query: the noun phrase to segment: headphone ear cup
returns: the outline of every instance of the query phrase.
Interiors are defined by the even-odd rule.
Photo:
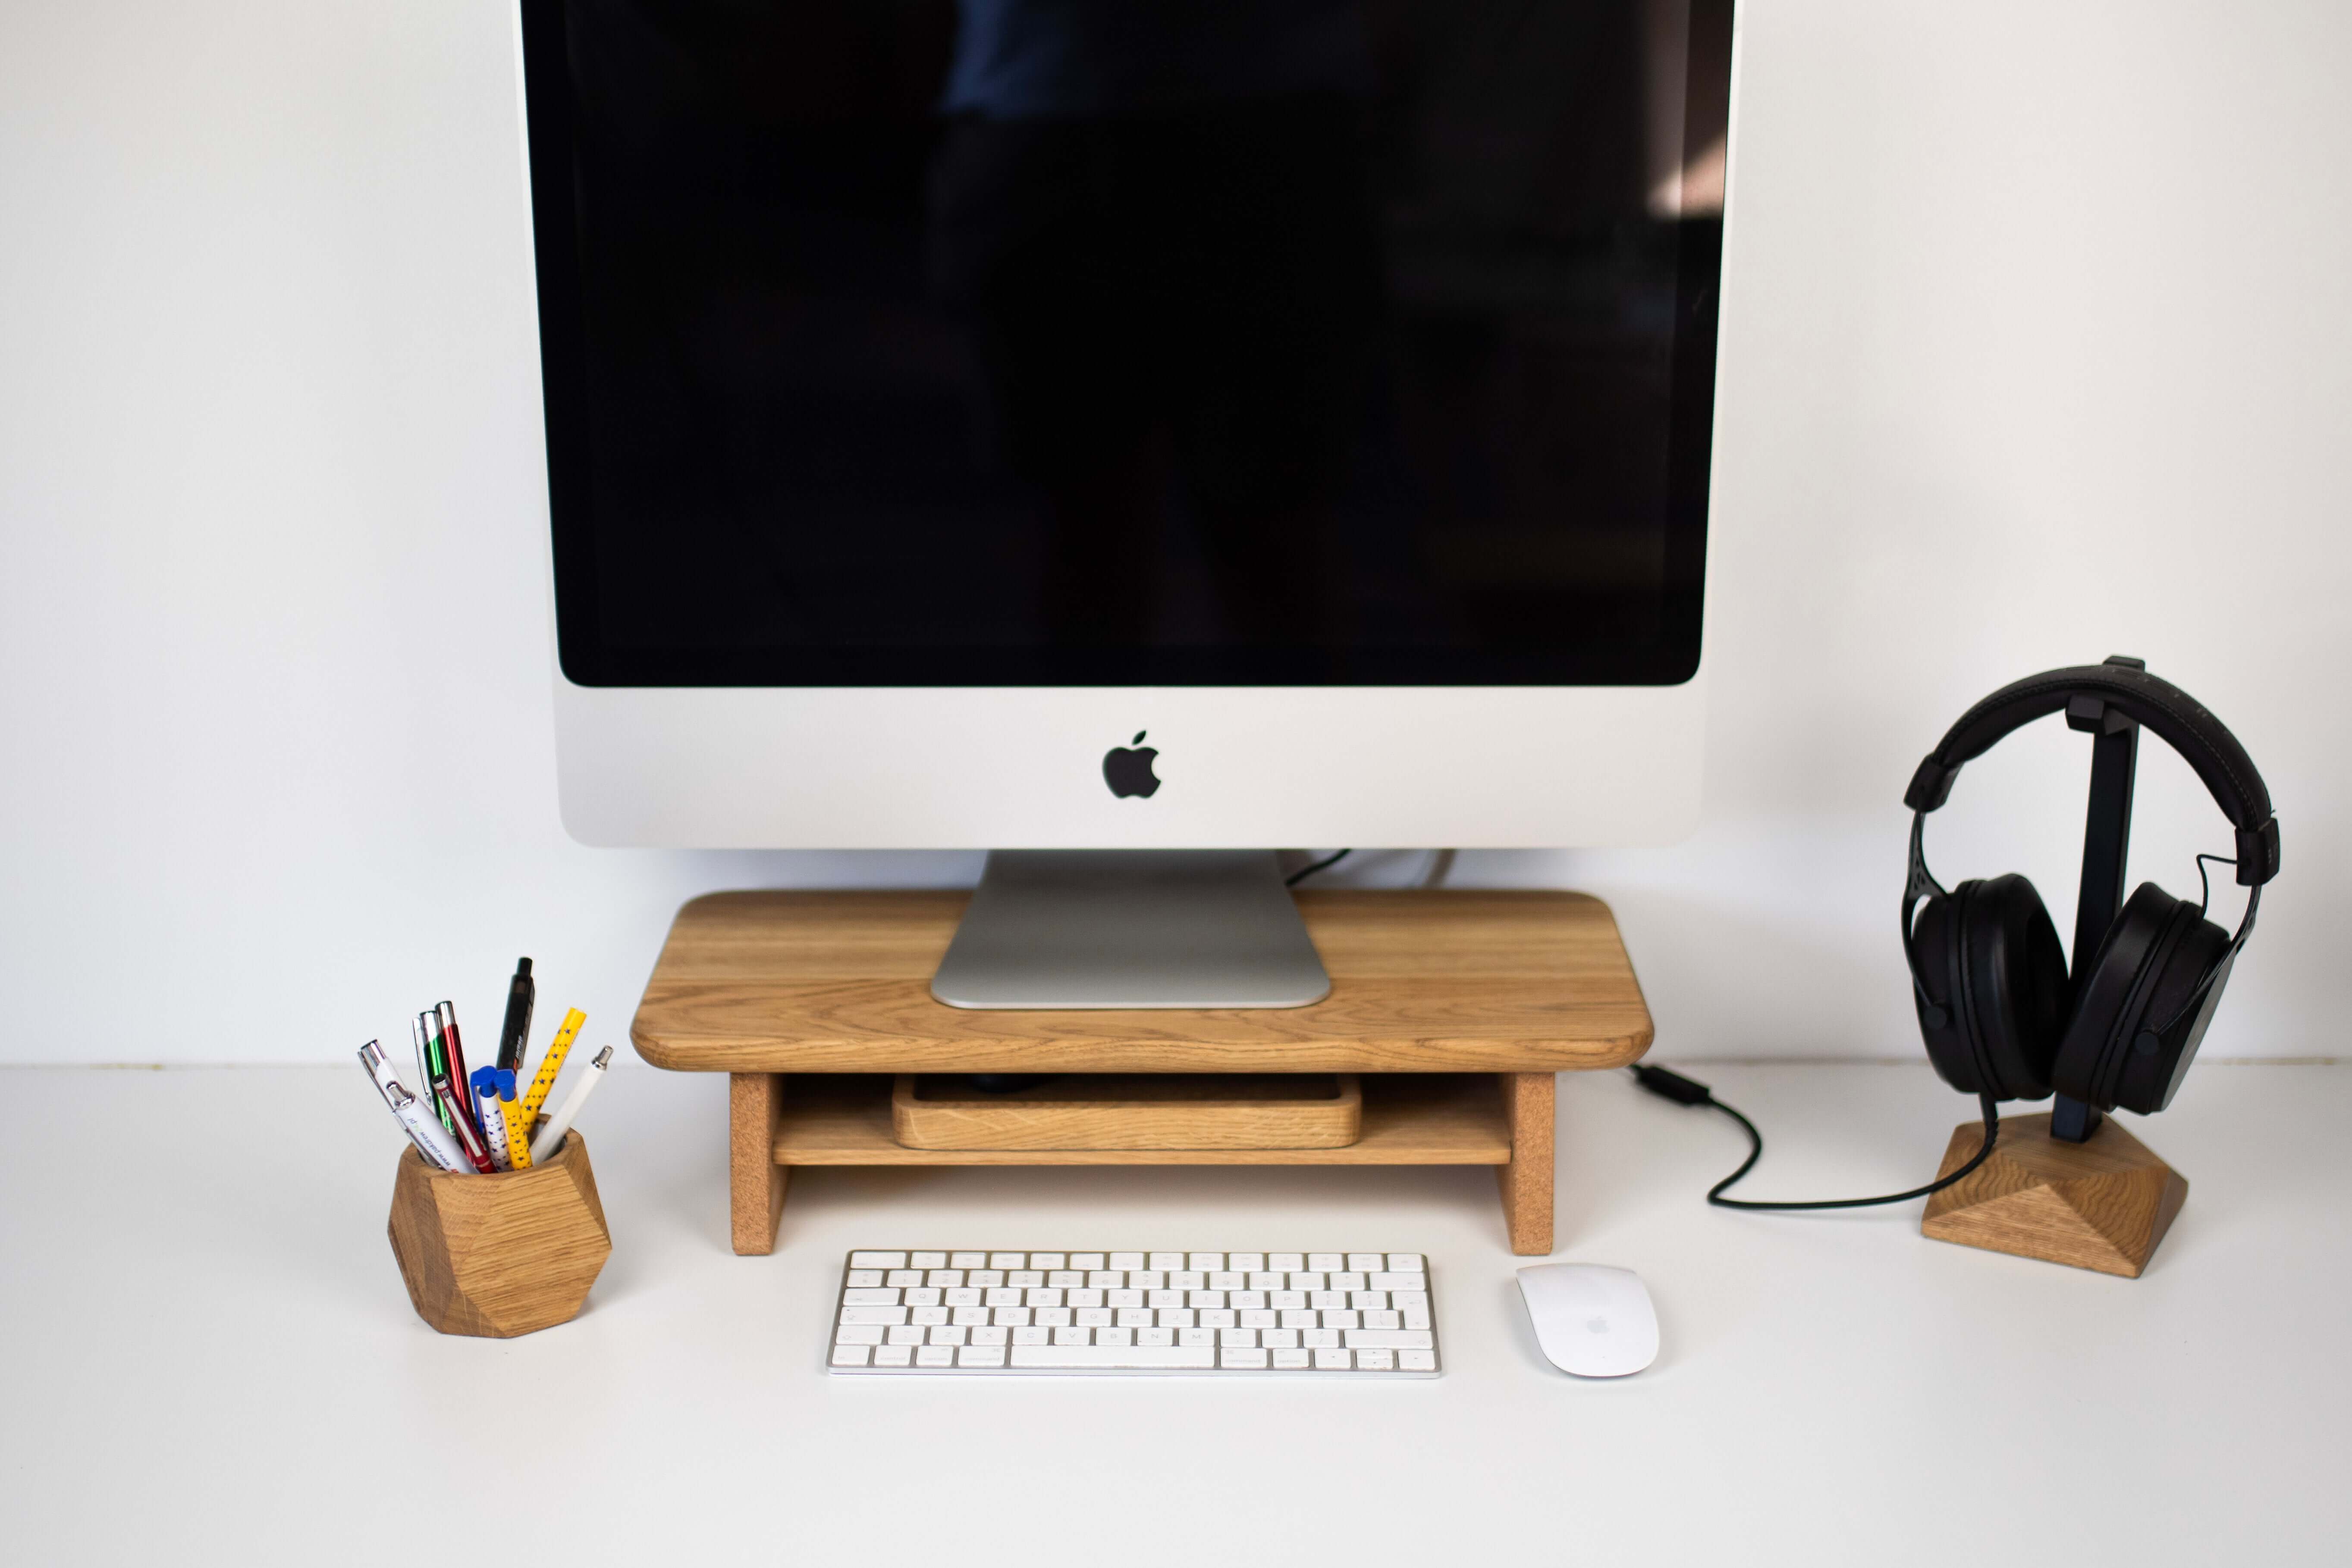
[[[1931,894],[1924,903],[1908,935],[1912,971],[1916,979],[1913,998],[1924,1044],[1937,1074],[1954,1088],[1969,1094],[1982,1092],[1978,1055],[1962,1022],[1958,1000],[1959,982],[1953,927],[1959,907],[1978,884],[1963,882],[1951,894]]]
[[[2065,954],[2043,903],[2029,879],[2012,873],[1980,883],[1964,913],[1959,935],[1964,959],[1964,1017],[1969,1019],[1981,1058],[2001,1098],[2038,1100],[2051,1093],[2051,1070],[2066,1023],[2069,988]]]
[[[1924,1042],[1938,1075],[1963,1093],[1992,1093],[1997,1099],[2039,1099],[2048,1094],[2050,1064],[2063,1026],[2068,987],[2064,954],[2042,903],[2028,879],[2014,874],[1962,883],[1948,895],[1929,896],[1910,936],[1913,964],[1927,992],[1914,996]]]
[[[2201,1040],[2227,979],[2231,938],[2196,906],[2174,897],[2151,882],[2137,888],[2105,936],[2077,990],[2077,1003],[2052,1073],[2058,1092],[2104,1110],[2121,1108],[2147,1115],[2168,1106]],[[2193,1009],[2189,1005],[2210,974],[2213,980]]]

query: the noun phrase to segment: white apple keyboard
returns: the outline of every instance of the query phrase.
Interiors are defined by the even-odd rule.
[[[1435,1377],[1441,1371],[1428,1272],[1419,1253],[925,1250],[851,1251],[845,1262],[829,1352],[830,1371],[849,1375],[964,1375],[1183,1374],[1412,1378]]]

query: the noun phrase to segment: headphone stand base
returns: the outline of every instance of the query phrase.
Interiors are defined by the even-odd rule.
[[[1995,1151],[1968,1179],[1930,1196],[1920,1229],[1928,1238],[2131,1278],[2139,1276],[2184,1203],[2189,1183],[2110,1117],[2103,1118],[2086,1140],[2075,1144],[2053,1135],[2050,1114],[2002,1119]],[[1939,1170],[1939,1176],[1963,1166],[1981,1145],[1982,1125],[1973,1121],[1956,1129]]]

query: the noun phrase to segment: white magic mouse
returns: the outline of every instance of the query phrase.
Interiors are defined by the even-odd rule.
[[[1518,1283],[1539,1345],[1547,1358],[1564,1372],[1585,1377],[1613,1377],[1637,1373],[1653,1364],[1659,1347],[1657,1322],[1651,1298],[1640,1277],[1630,1270],[1608,1266],[1564,1262],[1526,1267],[1517,1271]]]

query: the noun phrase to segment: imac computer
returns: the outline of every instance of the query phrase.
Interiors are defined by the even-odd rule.
[[[1277,846],[1595,846],[1672,841],[1696,822],[1705,696],[1703,607],[1732,37],[1730,0],[520,0],[520,30],[538,290],[555,612],[560,798],[569,831],[593,845],[966,848],[995,852],[933,989],[943,1002],[981,1007],[1301,1006],[1328,987],[1277,875]]]

